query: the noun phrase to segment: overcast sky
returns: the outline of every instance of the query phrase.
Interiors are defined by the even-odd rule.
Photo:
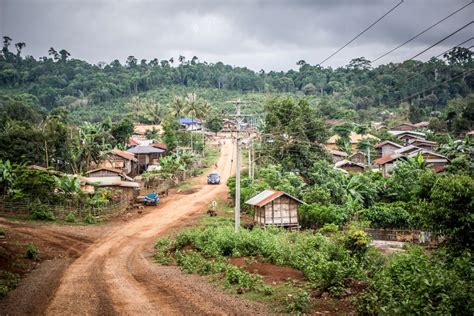
[[[301,59],[316,65],[399,2],[399,0],[265,0],[235,0],[189,1],[152,0],[0,0],[0,36],[9,35],[14,42],[22,41],[27,43],[24,53],[37,57],[46,56],[49,47],[68,50],[74,58],[84,59],[93,63],[118,59],[123,62],[130,54],[140,59],[168,59],[172,56],[185,55],[188,59],[195,55],[202,61],[215,62],[219,61],[236,66],[245,66],[255,70],[285,70],[298,67],[294,64]],[[361,37],[328,61],[323,65],[335,67],[345,65],[353,58],[363,56],[369,59],[374,59],[472,0],[406,0],[399,7]],[[471,21],[474,15],[474,3],[404,47],[382,59],[380,63],[407,59]],[[473,36],[474,26],[472,25],[418,58],[425,60]],[[466,47],[474,45],[472,40]]]

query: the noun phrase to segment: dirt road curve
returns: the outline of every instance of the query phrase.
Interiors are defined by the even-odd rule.
[[[200,182],[199,190],[189,195],[180,194],[164,199],[162,205],[143,216],[112,228],[104,236],[94,243],[68,267],[61,278],[59,286],[44,312],[49,315],[93,315],[116,314],[139,315],[202,314],[254,314],[260,311],[262,306],[237,299],[229,299],[228,295],[219,295],[212,293],[212,286],[207,287],[187,282],[186,278],[174,276],[179,274],[174,268],[160,267],[150,261],[150,246],[159,235],[191,214],[205,210],[210,202],[217,196],[226,194],[226,185],[212,186],[205,185],[206,179],[205,175],[196,179]],[[231,156],[233,152],[229,139],[222,149],[218,165],[224,184],[231,173]]]

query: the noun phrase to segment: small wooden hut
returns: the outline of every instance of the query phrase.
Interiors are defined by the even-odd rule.
[[[255,213],[254,219],[255,223],[265,227],[271,225],[289,228],[299,228],[298,213],[299,205],[305,203],[286,193],[281,191],[265,190],[247,201],[245,203],[253,206]]]

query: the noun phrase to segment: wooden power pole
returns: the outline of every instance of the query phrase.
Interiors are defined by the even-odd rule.
[[[241,120],[241,110],[240,105],[241,103],[239,98],[235,103],[236,105],[236,121],[237,125],[236,146],[236,181],[235,204],[235,232],[239,232],[240,228],[240,210],[241,212],[240,205],[240,148],[240,142]]]

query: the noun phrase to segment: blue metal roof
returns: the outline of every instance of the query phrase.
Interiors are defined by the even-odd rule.
[[[194,119],[190,118],[183,117],[185,118],[181,118],[178,120],[180,124],[188,125],[195,124],[199,124],[202,122],[198,119]]]

